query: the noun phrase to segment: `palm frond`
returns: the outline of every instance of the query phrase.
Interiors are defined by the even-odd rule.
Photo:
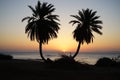
[[[89,10],[89,17],[91,15],[93,10],[91,10],[93,9]]]
[[[91,18],[95,16],[97,12],[98,11],[93,11],[95,12],[92,12],[90,16],[91,16]]]
[[[79,21],[82,19],[77,15],[70,15],[70,16],[75,18]]]
[[[101,35],[102,35],[102,33],[99,29],[95,28],[92,28],[92,30]]]
[[[48,15],[46,18],[53,20],[56,19],[54,20],[61,21],[57,18],[60,16],[56,15]]]
[[[76,20],[73,20],[68,23],[73,23],[72,26],[77,23],[78,24],[82,24],[80,22]]]
[[[37,6],[40,7],[41,7],[41,2],[39,0]]]
[[[93,23],[91,24],[102,24],[102,21],[100,20],[96,20],[91,22]]]
[[[96,16],[92,18],[91,17],[91,21],[94,21],[100,17],[101,16]]]
[[[28,21],[28,23],[29,23],[35,20],[35,18],[34,17],[30,17]]]
[[[85,19],[84,16],[83,12],[79,10],[78,13],[81,18],[81,22],[82,21]]]
[[[56,8],[52,8],[55,6],[51,4],[50,5],[49,3],[46,7],[49,9],[47,10],[54,9]]]
[[[102,26],[100,25],[95,24],[94,26],[94,24],[90,25],[95,28],[102,29]]]
[[[35,22],[32,22],[28,24],[27,25],[25,28],[25,33],[26,33],[31,30],[33,30],[31,29],[35,26]]]
[[[26,17],[21,20],[22,22],[27,19],[32,18],[28,16],[29,17]]]
[[[32,11],[35,17],[37,15],[36,11],[32,6],[28,5],[28,6]]]

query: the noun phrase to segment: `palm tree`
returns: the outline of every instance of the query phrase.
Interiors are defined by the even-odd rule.
[[[55,10],[54,6],[51,4],[49,4],[45,2],[41,3],[39,0],[37,4],[34,9],[32,6],[28,6],[32,11],[33,13],[31,17],[29,16],[22,19],[22,23],[24,20],[28,20],[28,24],[26,25],[25,32],[26,33],[28,34],[28,38],[29,36],[31,41],[32,41],[36,40],[39,44],[39,49],[40,55],[42,59],[42,60],[46,61],[46,60],[43,55],[42,50],[42,44],[43,44],[47,43],[48,45],[48,42],[50,39],[57,38],[57,35],[59,28],[60,30],[59,26],[60,24],[56,21],[59,21],[58,17],[60,16],[56,15],[52,15],[52,12],[56,11]]]
[[[97,19],[101,16],[96,16],[97,11],[93,11],[87,8],[85,11],[83,8],[81,12],[79,9],[78,14],[79,15],[72,15],[70,16],[75,18],[75,20],[72,20],[68,23],[72,23],[72,25],[76,24],[77,25],[75,30],[73,32],[73,38],[78,42],[78,46],[76,52],[72,57],[73,58],[77,57],[76,56],[79,52],[79,50],[82,43],[83,45],[85,41],[87,44],[88,44],[92,42],[93,42],[93,40],[94,36],[92,32],[94,31],[95,32],[101,35],[102,35],[102,32],[99,30],[103,28],[102,27],[100,24],[102,24],[102,21]]]

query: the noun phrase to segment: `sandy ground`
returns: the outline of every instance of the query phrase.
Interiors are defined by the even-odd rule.
[[[81,69],[83,68],[77,69],[71,69],[55,68],[50,66],[52,65],[45,63],[43,63],[39,61],[27,60],[17,60],[13,59],[15,60],[0,60],[0,80],[120,80],[120,68],[110,67],[99,67],[91,66],[91,68],[89,69]]]

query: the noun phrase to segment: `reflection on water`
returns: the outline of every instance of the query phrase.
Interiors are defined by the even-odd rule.
[[[99,52],[95,53],[96,52],[82,52],[80,53],[79,54],[76,58],[77,61],[83,62],[91,64],[95,64],[98,59],[102,57],[107,57],[111,58],[116,57],[120,55],[120,52],[108,52],[110,53],[102,52],[97,53]],[[20,53],[17,52],[15,53],[7,53],[5,54],[10,54],[11,55],[16,59],[41,59],[39,53],[40,52],[21,52],[23,53],[19,52]],[[54,53],[56,52],[52,53],[50,52],[48,53],[44,53],[44,56],[47,58],[51,58],[52,60],[62,57],[59,55],[62,55],[62,53]],[[71,55],[72,53],[71,54],[67,54],[67,55]]]

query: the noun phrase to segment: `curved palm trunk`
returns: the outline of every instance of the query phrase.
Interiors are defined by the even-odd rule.
[[[42,51],[42,42],[40,42],[39,45],[39,52],[41,57],[43,61],[47,61],[46,60],[43,56]]]
[[[78,55],[80,48],[81,43],[79,42],[76,53],[72,56],[73,59]]]

